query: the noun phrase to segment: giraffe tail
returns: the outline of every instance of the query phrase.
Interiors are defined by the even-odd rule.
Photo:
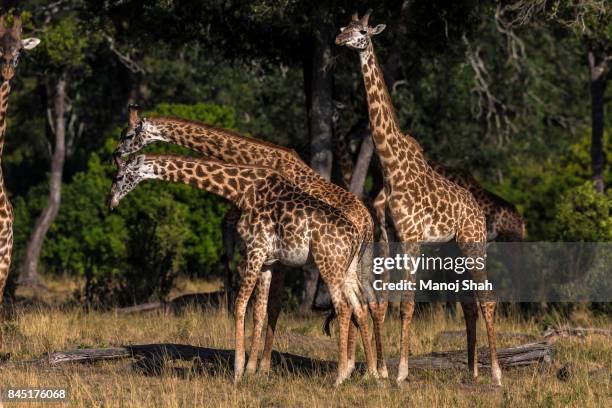
[[[343,285],[343,295],[347,303],[354,309],[359,307],[363,300],[363,289],[360,280],[357,276],[351,276],[351,271],[355,272],[352,267],[353,263],[359,263],[363,254],[363,245],[356,245],[352,248],[351,255],[348,260],[348,264],[345,269],[345,279]],[[324,333],[328,336],[331,336],[331,325],[337,316],[335,307],[333,307],[326,318],[322,328]]]
[[[331,337],[331,325],[335,319],[336,317],[336,313],[334,308],[332,308],[330,312],[326,318],[324,323],[322,327],[324,334],[330,337]]]

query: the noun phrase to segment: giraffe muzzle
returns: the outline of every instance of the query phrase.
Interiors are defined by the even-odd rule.
[[[119,200],[115,197],[114,196],[110,198],[108,202],[109,210],[112,211],[116,208],[117,208],[119,204]]]
[[[344,45],[350,39],[350,35],[348,34],[339,34],[335,39],[335,44],[338,45]]]
[[[119,170],[122,169],[125,163],[125,161],[121,159],[122,153],[116,150],[112,155],[112,160]]]

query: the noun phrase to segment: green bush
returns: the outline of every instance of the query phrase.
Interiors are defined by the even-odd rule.
[[[567,195],[591,178],[590,135],[585,135],[580,141],[569,146],[565,153],[554,159],[538,161],[527,161],[512,169],[506,176],[502,184],[488,186],[495,192],[516,205],[525,218],[528,241],[536,241],[565,240],[570,237],[564,238],[559,235],[560,229],[557,225],[559,218],[558,212],[561,208],[557,204]],[[605,137],[605,153],[608,158],[612,157],[612,138],[607,131]],[[608,189],[612,182],[612,167],[608,166],[604,174],[604,179]],[[582,219],[581,214],[576,215]]]
[[[574,242],[612,242],[612,193],[609,188],[605,194],[599,194],[594,191],[592,182],[588,182],[566,192],[557,205],[554,225],[556,230],[556,238],[561,241]]]
[[[107,204],[111,184],[116,170],[110,159],[121,129],[116,129],[101,149],[90,156],[87,170],[76,174],[71,182],[64,184],[60,211],[45,240],[41,256],[41,263],[47,273],[79,275],[86,278],[86,286],[82,294],[90,304],[106,305],[110,304],[123,305],[166,297],[175,277],[179,272],[189,276],[206,277],[221,273],[219,262],[221,250],[221,220],[229,204],[218,197],[186,185],[153,181],[145,181],[126,197],[115,212],[109,212]],[[232,128],[234,121],[233,110],[213,104],[177,105],[162,104],[150,113],[184,117]],[[21,249],[30,231],[32,220],[44,203],[46,189],[42,186],[31,190],[26,200],[15,200],[15,210],[19,221],[15,228],[15,235]],[[147,149],[157,151],[178,150],[160,143]]]

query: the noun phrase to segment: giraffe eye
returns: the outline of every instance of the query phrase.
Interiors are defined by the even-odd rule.
[[[365,35],[367,34],[367,30],[360,30],[360,34]]]

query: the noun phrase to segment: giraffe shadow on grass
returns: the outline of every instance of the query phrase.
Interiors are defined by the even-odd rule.
[[[134,345],[125,347],[135,360],[133,364],[134,369],[144,375],[155,376],[171,373],[181,376],[206,373],[212,375],[232,375],[234,365],[234,350],[218,349],[179,344],[165,344]],[[308,376],[319,374],[335,373],[337,369],[337,363],[333,361],[319,360],[288,353],[272,351],[272,370]],[[359,363],[355,371],[365,371],[365,365]],[[180,366],[177,362],[186,362],[191,363],[191,367]]]

